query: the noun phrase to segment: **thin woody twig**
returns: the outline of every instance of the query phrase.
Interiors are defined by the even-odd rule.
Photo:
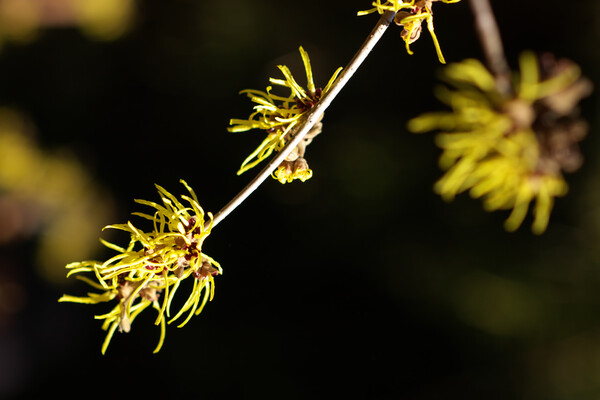
[[[215,226],[225,218],[264,182],[283,161],[289,154],[304,138],[310,131],[313,126],[319,121],[322,114],[353,75],[383,35],[393,20],[395,13],[388,11],[383,14],[369,36],[328,91],[318,103],[308,113],[303,122],[299,123],[292,134],[292,138],[288,144],[277,154],[249,184],[218,212],[214,216],[213,226]]]
[[[489,0],[470,0],[471,8],[475,18],[475,23],[478,34],[488,66],[496,78],[496,85],[498,90],[503,94],[508,95],[512,94],[512,87],[510,81],[510,68],[506,60],[501,37],[499,29],[492,9]]]

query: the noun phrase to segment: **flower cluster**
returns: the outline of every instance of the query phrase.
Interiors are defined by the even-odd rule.
[[[413,0],[409,1],[397,0],[388,0],[383,3],[379,0],[372,3],[373,8],[363,11],[358,12],[358,15],[364,15],[376,12],[382,14],[387,11],[391,11],[396,13],[394,19],[395,23],[403,28],[401,36],[405,43],[408,54],[413,54],[409,45],[419,39],[422,31],[422,23],[426,20],[428,29],[432,37],[439,61],[444,64],[445,62],[435,31],[434,33],[432,2],[442,1],[444,3],[455,3],[461,0]]]
[[[253,129],[259,129],[265,131],[267,135],[260,145],[245,159],[238,171],[238,175],[252,168],[270,156],[273,151],[279,151],[289,142],[293,129],[307,112],[318,103],[321,98],[331,87],[342,68],[337,69],[326,86],[322,89],[315,86],[309,57],[306,51],[301,46],[300,51],[307,77],[307,88],[305,89],[297,83],[287,66],[279,65],[278,67],[284,75],[284,79],[270,78],[271,84],[288,88],[291,92],[287,97],[274,94],[270,85],[265,91],[246,89],[240,92],[246,94],[255,105],[253,113],[246,119],[231,119],[228,131],[233,132],[241,132]],[[319,123],[308,133],[303,141],[286,159],[273,174],[273,177],[283,183],[298,179],[304,181],[313,175],[304,157],[305,148],[321,130],[322,125]]]
[[[133,321],[140,312],[151,306],[159,312],[154,324],[162,326],[159,342],[154,352],[158,352],[164,343],[167,317],[170,324],[188,312],[187,316],[178,326],[184,326],[194,314],[198,315],[214,294],[214,276],[223,273],[220,264],[202,252],[202,244],[211,231],[213,219],[211,212],[207,214],[209,220],[205,221],[203,211],[194,192],[185,182],[181,181],[190,194],[181,196],[190,206],[184,206],[175,196],[156,184],[163,205],[144,200],[135,200],[140,204],[148,206],[155,210],[153,214],[132,213],[137,216],[152,221],[154,230],[147,232],[141,231],[130,222],[106,227],[127,232],[131,237],[129,245],[125,248],[103,241],[108,248],[115,250],[118,254],[104,262],[92,261],[77,262],[67,265],[68,276],[75,275],[101,293],[90,293],[85,297],[63,295],[59,301],[93,304],[114,301],[118,302],[111,311],[95,317],[104,321],[102,328],[108,332],[101,350],[104,354],[116,329],[127,333]],[[194,278],[191,293],[179,311],[171,318],[171,303],[182,281],[191,276]]]
[[[552,55],[545,55],[538,59],[533,53],[527,52],[520,57],[520,77],[514,84],[514,94],[504,94],[497,91],[495,77],[477,60],[468,60],[448,66],[442,76],[455,89],[438,88],[437,96],[452,108],[451,112],[427,113],[409,121],[409,129],[414,132],[423,132],[435,129],[446,131],[436,136],[437,143],[443,150],[439,165],[447,171],[433,188],[446,200],[451,200],[459,193],[469,190],[472,197],[483,199],[486,210],[513,209],[505,224],[505,228],[510,231],[517,229],[523,222],[530,204],[535,199],[533,232],[539,234],[546,229],[555,197],[565,195],[568,187],[561,172],[573,172],[580,167],[582,160],[577,144],[586,135],[587,126],[578,116],[577,103],[591,92],[591,83],[581,76],[579,68],[569,60],[556,60]]]

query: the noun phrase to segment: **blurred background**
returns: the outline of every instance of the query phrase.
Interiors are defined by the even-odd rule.
[[[433,135],[412,135],[406,131],[406,121],[422,112],[443,109],[432,94],[439,65],[428,31],[412,47],[415,55],[407,55],[397,27],[392,27],[325,115],[324,130],[306,152],[315,177],[303,184],[268,181],[214,230],[203,250],[222,264],[225,274],[217,278],[215,299],[183,329],[170,326],[162,352],[152,355],[159,334],[152,311],[139,317],[128,334],[116,333],[105,357],[99,353],[105,333],[93,316],[111,310],[111,304],[90,306],[56,302],[62,294],[84,295],[90,288],[75,279],[65,279],[65,263],[112,256],[97,239],[122,240],[100,230],[105,224],[126,222],[139,209],[133,198],[156,200],[155,182],[176,194],[184,193],[178,179],[184,178],[196,191],[205,210],[216,212],[244,187],[258,170],[236,177],[237,167],[262,139],[258,132],[227,133],[229,118],[247,118],[252,104],[237,92],[244,88],[264,89],[270,76],[279,77],[276,64],[287,64],[304,83],[298,46],[309,51],[317,84],[324,85],[336,68],[347,63],[377,21],[377,15],[356,17],[356,11],[369,8],[369,1],[230,0],[226,2],[189,0],[0,0],[0,398],[13,399],[52,394],[68,398],[95,392],[108,396],[180,394],[209,399],[307,399],[357,397],[376,399],[474,399],[595,400],[600,398],[600,227],[599,103],[596,94],[582,101],[581,111],[591,128],[581,147],[586,159],[582,170],[567,176],[571,193],[558,200],[548,229],[541,237],[530,234],[530,217],[517,233],[507,234],[501,226],[508,213],[485,213],[480,202],[463,195],[447,204],[431,191],[440,174]],[[577,62],[599,89],[600,4],[595,0],[581,0],[572,8],[557,0],[493,1],[511,66],[522,50],[549,51]],[[435,27],[447,62],[482,56],[466,0],[454,5],[435,3]]]

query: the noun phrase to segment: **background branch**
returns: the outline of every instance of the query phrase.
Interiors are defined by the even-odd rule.
[[[492,9],[489,0],[470,0],[470,5],[475,18],[475,24],[480,42],[489,68],[495,76],[497,89],[503,94],[507,95],[511,95],[513,91],[510,81],[510,68],[506,60],[502,43],[500,32]]]

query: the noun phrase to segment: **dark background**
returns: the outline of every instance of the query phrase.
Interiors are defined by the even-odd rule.
[[[307,399],[359,397],[373,399],[497,399],[592,400],[600,398],[600,199],[598,152],[598,101],[594,95],[582,102],[582,112],[591,127],[582,149],[587,161],[579,172],[567,176],[571,192],[557,201],[548,230],[541,237],[530,234],[530,216],[516,233],[506,233],[502,227],[506,212],[486,213],[480,202],[463,195],[446,204],[431,189],[440,172],[432,134],[414,135],[405,130],[406,121],[422,112],[442,109],[432,94],[439,65],[428,31],[412,47],[415,55],[407,55],[397,27],[392,27],[326,113],[323,132],[306,151],[314,177],[305,183],[282,185],[271,179],[219,225],[205,243],[203,250],[221,263],[225,274],[217,278],[215,299],[182,330],[170,325],[162,352],[152,355],[159,334],[152,310],[136,319],[129,334],[116,334],[105,356],[99,354],[104,334],[94,316],[110,310],[110,305],[87,306],[56,301],[64,293],[83,295],[89,288],[73,279],[58,278],[38,266],[44,224],[30,236],[14,238],[0,245],[0,274],[17,288],[19,305],[0,314],[0,398],[58,395],[66,398],[99,394],[106,397],[180,395],[211,399]],[[87,36],[77,27],[41,27],[36,38],[25,43],[8,41],[0,51],[0,105],[21,111],[35,128],[37,145],[50,154],[70,153],[111,200],[111,223],[125,222],[138,207],[132,199],[158,200],[154,182],[179,195],[181,177],[195,189],[205,210],[216,212],[247,184],[257,169],[236,177],[237,167],[261,139],[260,133],[227,133],[228,118],[246,118],[252,104],[237,92],[245,88],[265,89],[269,77],[280,77],[276,64],[287,64],[303,84],[298,45],[309,51],[317,84],[324,85],[337,67],[346,64],[377,21],[377,15],[356,17],[356,11],[370,7],[368,1],[180,0],[139,0],[130,30],[116,39],[102,41]],[[572,1],[493,1],[509,61],[514,69],[521,50],[548,51],[575,61],[598,87],[600,6],[596,0]],[[466,0],[456,4],[434,3],[436,33],[448,62],[482,56]],[[98,247],[84,258],[108,258],[112,252]],[[54,268],[64,277],[63,262]]]

